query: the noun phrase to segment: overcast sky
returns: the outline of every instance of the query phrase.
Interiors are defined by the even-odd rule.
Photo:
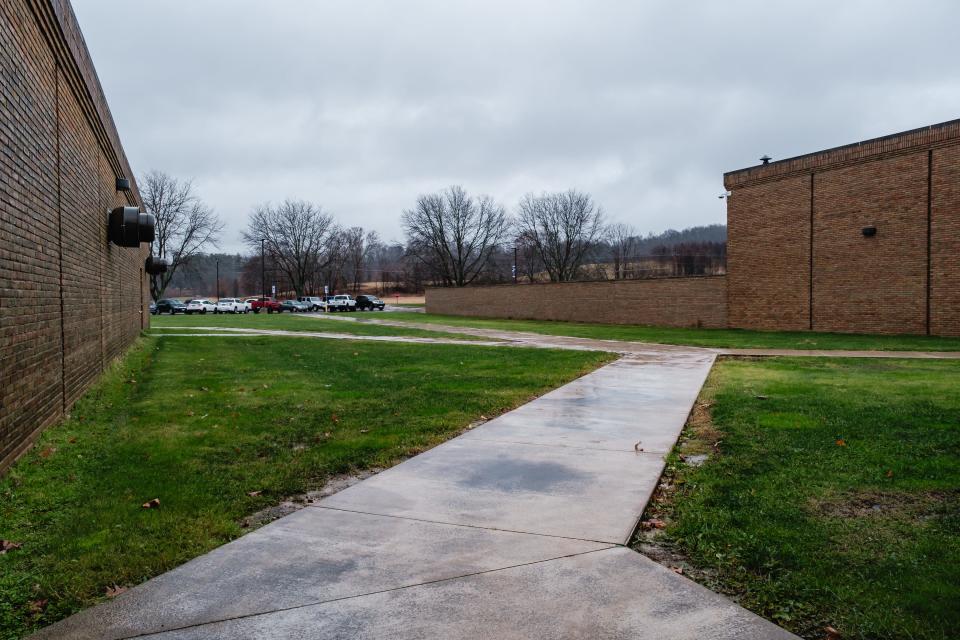
[[[253,205],[295,196],[321,204],[345,224],[375,229],[387,240],[403,240],[398,216],[421,194],[459,183],[472,192],[490,194],[512,209],[524,192],[576,188],[591,192],[612,220],[633,224],[641,233],[725,221],[722,172],[755,164],[765,152],[777,159],[960,117],[960,3],[953,1],[676,2],[384,0],[210,0],[134,2],[127,0],[72,0],[131,164],[138,175],[154,167],[194,181],[202,195],[228,223],[221,249],[241,250],[239,234]]]

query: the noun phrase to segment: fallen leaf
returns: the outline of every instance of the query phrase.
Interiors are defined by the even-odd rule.
[[[48,603],[48,599],[40,599],[29,602],[29,608],[30,612],[36,614],[40,613],[44,611]]]
[[[247,496],[254,497],[258,496],[262,494],[262,490],[255,490],[257,491],[253,491],[247,492]]]
[[[845,447],[846,445],[846,443],[844,439],[840,439],[836,440],[836,445],[841,447]]]
[[[671,567],[671,570],[675,573],[681,575],[683,575],[683,571],[682,567]]]
[[[886,475],[887,478],[892,478],[893,476],[894,475],[892,470],[888,470],[885,475]]]
[[[826,626],[823,631],[827,634],[826,636],[826,640],[837,640],[842,637],[842,634],[836,629],[831,626]]]
[[[639,442],[635,443],[634,448],[636,452],[643,452],[644,448],[640,447],[641,441],[637,441]]]
[[[755,398],[760,400],[764,400],[768,399],[768,396],[764,395],[756,395]]]
[[[330,418],[333,423],[337,423],[339,422],[339,418],[337,414],[334,413],[333,415],[332,413]]]
[[[160,505],[160,498],[154,498],[142,504],[142,508],[149,509],[154,508],[158,508]]]
[[[269,385],[268,385],[264,383],[263,385],[262,383],[262,387],[265,389],[268,389],[269,387]]]
[[[665,528],[666,524],[665,522],[659,519],[655,518],[651,518],[641,523],[642,528],[647,529],[660,529]]]
[[[47,458],[51,455],[56,451],[56,448],[52,447],[46,447],[46,448],[40,451],[39,455],[43,458]]]
[[[19,543],[8,540],[4,540],[0,539],[0,555],[4,554],[10,551],[22,548],[22,543]]]
[[[368,433],[369,431],[369,429],[362,429],[358,431],[361,433]]]
[[[128,588],[124,586],[119,586],[115,585],[106,587],[105,592],[106,597],[113,598],[119,595],[127,590]]]
[[[69,438],[68,442],[72,444],[77,442],[77,438],[76,437],[72,437],[70,438]]]

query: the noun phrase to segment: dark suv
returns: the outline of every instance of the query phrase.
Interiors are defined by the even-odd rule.
[[[368,310],[372,311],[377,310],[383,311],[385,307],[385,304],[382,300],[375,296],[365,295],[359,295],[356,299],[356,309],[361,311],[364,310]]]
[[[164,313],[169,313],[172,315],[178,313],[186,313],[186,305],[179,300],[171,299],[161,299],[156,304],[153,313],[157,315]]]

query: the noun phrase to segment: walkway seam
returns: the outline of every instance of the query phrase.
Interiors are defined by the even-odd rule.
[[[358,514],[399,519],[426,523],[500,532],[511,533],[540,537],[617,546],[625,546],[624,543],[619,543],[606,540],[599,540],[573,537],[527,531],[458,523],[405,516],[338,507],[325,506],[321,503],[309,503],[306,508],[318,508]]]
[[[319,606],[337,602],[435,584],[522,567],[529,566],[606,551],[624,546],[611,543],[603,543],[611,545],[604,548],[563,555],[550,558],[479,571],[407,585],[325,600],[274,609],[267,611],[227,617],[210,621],[168,628],[161,630],[121,637],[118,640],[156,636],[175,631],[202,627],[229,621],[246,619],[278,613]]]

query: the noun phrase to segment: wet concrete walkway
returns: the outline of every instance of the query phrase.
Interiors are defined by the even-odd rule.
[[[783,630],[625,547],[663,470],[665,457],[676,440],[716,356],[709,350],[561,339],[562,348],[619,350],[622,358],[422,454],[266,526],[100,605],[41,631],[38,637],[53,638],[401,638],[793,638]],[[556,338],[542,336],[524,346],[560,346]],[[301,332],[241,332],[232,335],[281,335],[300,336]],[[424,338],[390,337],[390,341],[421,342]],[[375,338],[343,334],[351,340]]]

